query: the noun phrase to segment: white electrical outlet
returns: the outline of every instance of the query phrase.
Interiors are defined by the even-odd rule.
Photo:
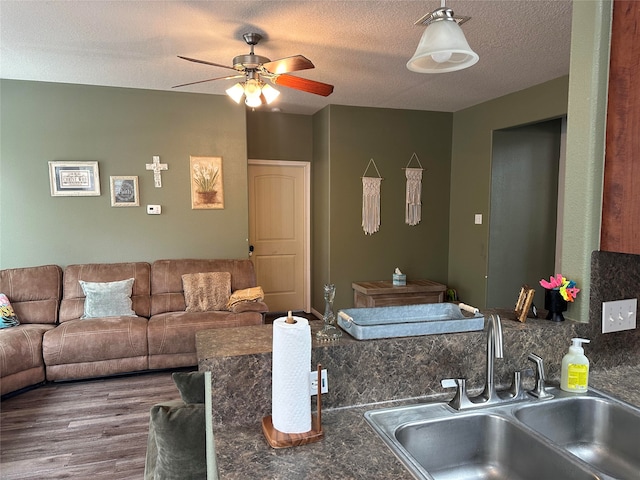
[[[602,333],[608,333],[626,330],[636,329],[637,299],[628,299],[608,302],[603,302],[602,307]]]
[[[318,376],[317,371],[311,371],[310,374],[310,396],[317,395],[318,391]],[[328,393],[327,369],[321,369],[321,393]]]

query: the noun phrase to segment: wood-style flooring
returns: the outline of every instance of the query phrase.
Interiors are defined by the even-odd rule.
[[[4,400],[0,404],[0,480],[21,479],[143,480],[150,408],[157,403],[180,398],[169,372],[154,372],[130,376],[74,382],[49,384]]]

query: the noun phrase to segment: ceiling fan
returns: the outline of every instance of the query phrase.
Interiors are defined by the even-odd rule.
[[[245,78],[244,82],[238,83],[225,91],[237,104],[244,96],[246,105],[253,107],[271,103],[279,94],[277,90],[265,83],[263,79],[269,79],[271,83],[322,96],[328,96],[333,92],[334,86],[329,84],[290,75],[288,73],[302,70],[315,68],[313,63],[301,54],[272,61],[268,58],[254,53],[254,47],[264,37],[257,33],[244,33],[243,38],[250,47],[250,54],[234,56],[233,66],[229,66],[183,56],[177,57],[192,62],[234,70],[236,74],[177,85],[171,88],[176,88],[213,81],[240,78]]]

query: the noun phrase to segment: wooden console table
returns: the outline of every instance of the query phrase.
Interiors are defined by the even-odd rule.
[[[439,303],[444,301],[444,296],[446,289],[445,285],[429,280],[408,280],[406,285],[402,286],[394,286],[391,281],[383,281],[355,282],[351,284],[354,291],[354,307],[372,307],[389,306],[408,305],[426,303]]]

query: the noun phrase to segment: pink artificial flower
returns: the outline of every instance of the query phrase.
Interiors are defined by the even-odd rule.
[[[553,289],[561,287],[566,279],[560,274],[556,274],[556,276],[555,277],[551,276],[548,282],[544,279],[540,280],[540,284],[543,288],[548,289]]]

